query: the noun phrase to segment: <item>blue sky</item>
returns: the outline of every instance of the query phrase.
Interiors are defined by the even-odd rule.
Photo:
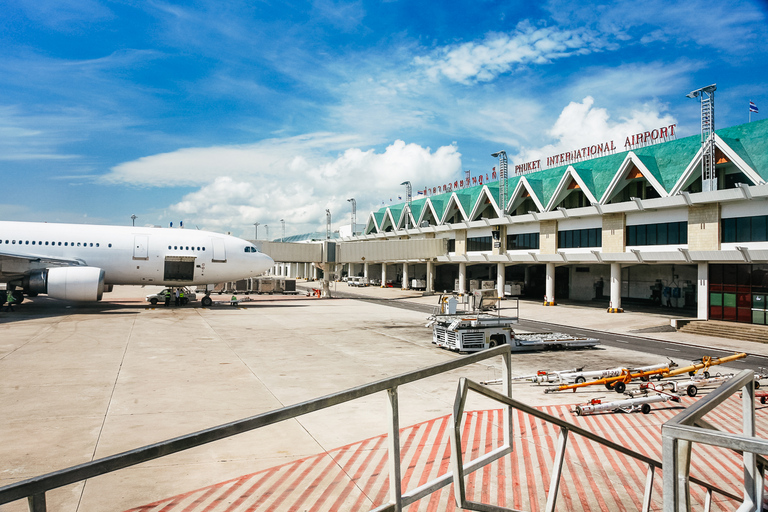
[[[723,127],[747,122],[749,99],[762,110],[753,120],[768,114],[767,3],[717,0],[705,4],[656,0],[603,2],[389,1],[193,2],[60,0],[0,1],[0,159],[5,195],[0,201],[0,219],[129,224],[134,213],[140,226],[178,224],[253,237],[253,222],[269,225],[270,239],[280,235],[281,218],[287,235],[325,229],[325,208],[331,209],[335,228],[349,221],[349,198],[356,198],[359,225],[372,210],[404,193],[400,183],[409,179],[415,189],[461,179],[466,170],[485,173],[498,163],[489,154],[505,148],[512,164],[676,122],[679,137],[699,133],[699,105],[684,94],[716,82],[716,126]]]

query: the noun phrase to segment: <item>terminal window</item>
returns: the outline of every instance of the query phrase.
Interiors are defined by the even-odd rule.
[[[602,247],[602,228],[589,228],[585,229],[558,231],[558,248]]]
[[[768,215],[759,216],[732,218],[727,218],[721,219],[721,242],[726,243],[768,241]]]
[[[677,222],[626,226],[626,243],[628,246],[651,245],[678,245],[687,244],[687,221]]]
[[[507,250],[515,250],[530,249],[534,250],[540,248],[539,233],[535,232],[536,233],[531,233],[511,234],[507,235]]]
[[[476,237],[467,239],[467,251],[488,251],[492,250],[492,239],[491,235],[486,237]]]

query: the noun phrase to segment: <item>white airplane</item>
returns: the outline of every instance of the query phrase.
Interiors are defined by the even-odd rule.
[[[9,290],[13,290],[19,303],[24,295],[35,296],[41,293],[53,298],[77,301],[99,301],[105,291],[111,291],[113,285],[149,285],[172,286],[207,285],[258,276],[275,264],[270,257],[258,251],[254,245],[243,239],[202,230],[0,221],[0,282],[6,282]],[[208,292],[201,301],[203,306],[209,306],[212,302]]]

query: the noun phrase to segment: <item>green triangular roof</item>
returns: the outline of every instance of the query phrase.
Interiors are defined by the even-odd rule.
[[[595,159],[572,164],[577,173],[584,181],[586,186],[598,201],[600,201],[611,182],[614,176],[618,171],[628,152],[621,153],[603,156]]]
[[[437,216],[436,221],[441,222],[448,199],[447,194],[443,194],[435,196],[428,198],[434,209],[436,216]]]
[[[768,119],[767,119],[718,130],[715,131],[731,149],[735,152],[751,167],[759,174],[762,179],[768,180]]]
[[[545,208],[549,203],[561,180],[563,175],[569,165],[564,165],[525,175],[526,178],[533,192],[537,197]]]
[[[701,147],[700,136],[691,136],[680,139],[641,148],[634,150],[635,154],[640,158],[643,163],[662,185],[667,192],[671,191]]]
[[[382,225],[382,223],[386,214],[386,207],[381,207],[378,211],[374,212],[373,213],[377,226],[379,229]]]
[[[412,200],[410,208],[411,209],[411,213],[415,222],[418,222],[422,211],[426,203],[426,197],[419,198],[421,199]]]
[[[394,227],[398,227],[400,222],[401,217],[404,209],[404,203],[395,205],[389,207],[390,212],[394,221]]]

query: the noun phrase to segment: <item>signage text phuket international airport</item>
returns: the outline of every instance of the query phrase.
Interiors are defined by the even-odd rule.
[[[546,157],[544,167],[551,167],[581,160],[593,158],[616,151],[615,141],[611,140],[606,142],[580,148]],[[652,144],[674,137],[676,124],[672,124],[667,126],[627,136],[624,145],[625,151]],[[514,173],[518,175],[537,171],[542,169],[542,159],[514,165]]]
[[[615,140],[611,140],[606,142],[578,148],[568,152],[547,156],[544,160],[540,159],[514,165],[514,175],[521,175],[556,166],[594,158],[616,152]],[[661,127],[627,136],[624,143],[624,151],[627,151],[669,140],[675,137],[676,123],[667,126]],[[432,187],[428,187],[418,190],[419,195],[430,195],[448,192],[454,190],[498,180],[495,166],[490,176],[488,174],[470,177],[468,171],[465,179]]]

